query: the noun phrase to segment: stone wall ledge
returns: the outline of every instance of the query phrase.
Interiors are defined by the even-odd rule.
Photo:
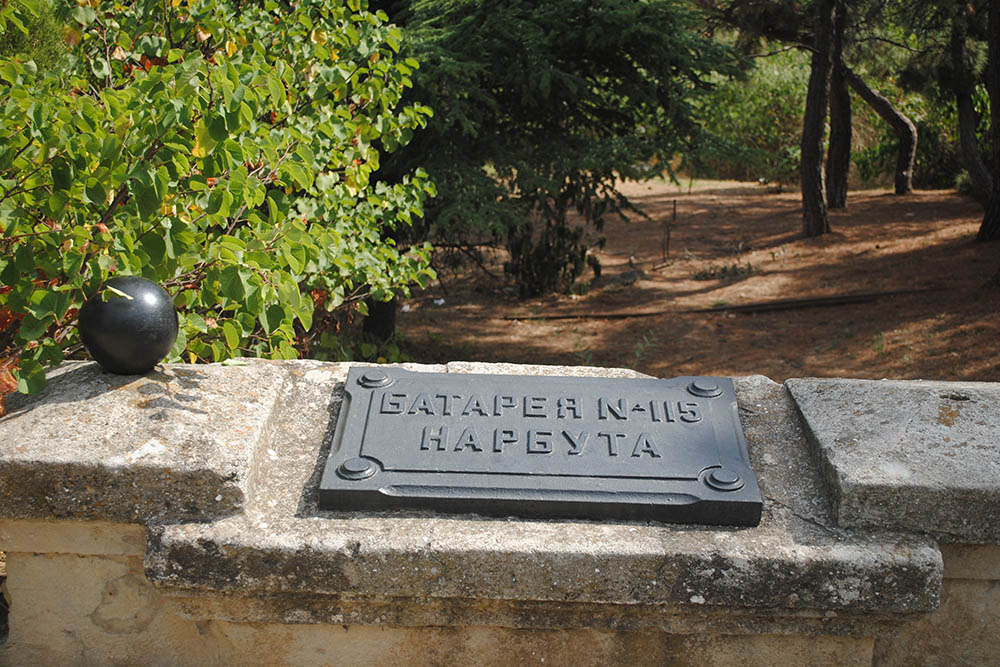
[[[330,512],[317,509],[317,482],[329,449],[348,365],[301,361],[281,364],[287,371],[255,488],[242,513],[204,523],[151,525],[146,557],[146,576],[171,596],[210,591],[301,602],[328,595],[343,600],[413,600],[458,605],[476,599],[484,610],[496,604],[607,605],[609,609],[646,605],[693,610],[768,610],[774,614],[866,615],[913,614],[938,608],[943,560],[934,540],[906,533],[844,529],[834,521],[830,500],[808,448],[796,407],[785,388],[761,376],[736,379],[737,393],[751,461],[765,498],[762,522],[757,528],[724,528],[644,522],[547,521],[416,512]],[[406,366],[412,370],[490,373],[629,376],[631,372],[597,369],[476,364],[452,364],[434,367]],[[399,624],[427,622],[419,605],[403,606],[413,618],[394,617]],[[500,623],[504,614],[497,610],[485,615]],[[287,615],[276,602],[273,619]]]
[[[994,383],[825,379],[805,378],[785,382],[805,421],[809,442],[817,454],[828,487],[832,490],[837,524],[844,527],[928,533],[944,542],[1000,544],[1000,408],[1000,386]]]
[[[47,388],[37,396],[12,395],[8,400],[8,413],[0,419],[0,516],[13,518],[98,520],[129,523],[204,521],[242,511],[251,493],[279,391],[287,372],[281,365],[261,363],[243,366],[195,365],[165,365],[143,376],[112,375],[93,363],[67,362],[49,374]]]
[[[403,627],[442,627],[483,626],[516,629],[548,630],[587,629],[616,632],[653,631],[682,635],[704,634],[828,637],[832,635],[859,638],[893,632],[903,623],[924,618],[930,614],[909,614],[752,608],[740,609],[685,605],[649,604],[619,604],[522,600],[487,600],[464,598],[379,598],[344,595],[279,595],[261,596],[161,588],[172,614],[198,623],[208,620],[236,623],[263,623]]]
[[[1000,537],[993,528],[1000,435],[995,413],[1000,385],[803,379],[780,385],[760,376],[735,379],[739,414],[764,501],[761,524],[753,528],[678,525],[655,521],[536,520],[409,511],[359,512],[318,510],[318,482],[331,447],[349,364],[249,360],[229,366],[164,366],[144,377],[110,377],[91,364],[70,363],[54,371],[45,394],[9,400],[13,412],[0,420],[0,549],[6,557],[11,635],[0,647],[0,664],[148,664],[168,655],[171,664],[497,664],[527,658],[561,664],[992,664],[1000,651]],[[625,370],[457,362],[433,366],[405,365],[411,371],[627,378],[641,375]]]

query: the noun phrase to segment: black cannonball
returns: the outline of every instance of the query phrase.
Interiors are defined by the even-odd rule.
[[[148,372],[169,353],[178,333],[178,317],[171,298],[165,290],[154,282],[138,276],[113,277],[105,282],[97,294],[86,301],[79,313],[78,322],[81,339],[95,361],[108,371],[119,374],[140,374]],[[108,289],[109,286],[129,296],[125,298]]]

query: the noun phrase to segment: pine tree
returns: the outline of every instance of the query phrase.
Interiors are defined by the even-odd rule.
[[[438,187],[438,197],[427,209],[423,234],[442,246],[458,246],[470,251],[476,242],[504,246],[511,254],[505,268],[523,296],[567,289],[587,265],[587,253],[606,216],[629,208],[616,185],[623,178],[640,178],[661,172],[678,156],[695,150],[702,131],[692,115],[692,99],[707,89],[711,74],[739,75],[741,63],[734,51],[701,33],[705,25],[693,9],[672,0],[554,0],[543,3],[526,1],[412,0],[384,4],[382,8],[408,32],[421,69],[415,76],[412,97],[434,108],[434,120],[405,148],[382,163],[385,172],[406,173],[416,166],[424,167]],[[582,227],[571,220],[574,210],[588,223]]]

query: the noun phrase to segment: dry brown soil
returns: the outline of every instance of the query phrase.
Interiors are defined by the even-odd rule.
[[[901,198],[881,189],[851,192],[846,210],[831,212],[832,233],[813,239],[802,238],[799,193],[737,182],[625,184],[624,190],[653,220],[608,221],[606,247],[597,253],[605,269],[585,293],[519,301],[510,287],[477,272],[441,276],[443,280],[405,302],[398,323],[405,351],[416,361],[470,360],[630,367],[655,376],[763,374],[777,380],[803,376],[1000,381],[1000,290],[981,287],[1000,266],[1000,243],[974,243],[982,212],[976,203],[951,191],[923,191]],[[684,312],[694,309],[816,297],[923,289],[937,290],[888,295],[860,305],[824,305],[766,312]],[[696,275],[736,265],[754,267],[744,275],[698,280]],[[604,319],[594,315],[640,313],[646,316]],[[493,257],[493,269],[499,274],[501,257]],[[581,316],[571,319],[553,319],[558,315]],[[664,237],[669,223],[669,248]]]

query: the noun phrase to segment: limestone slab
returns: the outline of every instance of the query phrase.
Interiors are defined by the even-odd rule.
[[[783,387],[761,376],[736,380],[736,391],[751,460],[765,500],[761,524],[754,528],[683,526],[647,521],[526,520],[461,514],[445,516],[426,511],[340,512],[317,509],[318,480],[328,455],[348,365],[288,361],[290,381],[285,385],[258,485],[242,514],[205,523],[154,527],[145,559],[148,576],[166,591],[238,591],[244,595],[269,594],[288,611],[289,599],[331,595],[343,600],[463,600],[533,602],[556,604],[675,605],[692,609],[777,609],[851,615],[929,611],[937,607],[941,582],[942,558],[933,540],[892,532],[875,534],[838,528],[806,442],[794,404]],[[574,368],[502,367],[497,372],[573,374]],[[449,363],[447,371],[490,373],[490,365]],[[393,622],[403,625],[425,621],[400,615]],[[526,616],[515,622],[530,626],[536,622]]]
[[[976,545],[953,543],[941,544],[945,578],[983,580],[995,582],[1000,582],[1000,545]],[[996,611],[1000,616],[1000,608]]]
[[[839,525],[925,532],[951,542],[1000,543],[1000,411],[1000,387],[994,384],[880,380],[789,379],[786,384],[800,409],[834,497],[836,518]]]
[[[144,556],[146,543],[144,527],[136,524],[112,523],[104,521],[43,520],[33,519],[0,519],[0,550],[7,552],[24,552],[28,553],[133,556]]]
[[[47,388],[36,396],[13,395],[8,399],[8,414],[0,419],[0,516],[19,518],[73,518],[128,522],[201,520],[233,514],[243,508],[256,477],[260,446],[265,439],[285,374],[284,367],[261,362],[243,366],[195,365],[164,365],[143,376],[112,375],[93,363],[69,362],[50,373]]]
[[[873,664],[878,666],[917,665],[932,667],[951,667],[959,665],[996,665],[1000,652],[1000,582],[963,579],[945,579],[943,587],[941,608],[938,612],[917,618],[878,638],[875,647]]]

